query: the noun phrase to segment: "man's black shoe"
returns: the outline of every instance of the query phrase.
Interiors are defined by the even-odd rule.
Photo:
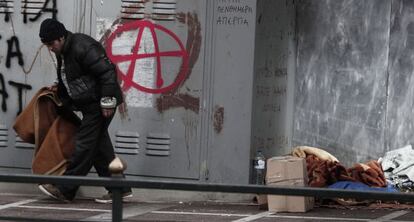
[[[63,202],[68,203],[71,201],[69,200],[61,193],[59,189],[54,186],[50,184],[42,184],[38,186],[41,191],[48,196],[52,198]]]

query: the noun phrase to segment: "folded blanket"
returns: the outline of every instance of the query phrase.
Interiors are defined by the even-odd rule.
[[[32,173],[39,174],[60,175],[65,171],[67,159],[69,158],[75,147],[74,138],[76,130],[76,125],[68,120],[57,115],[56,107],[61,105],[60,101],[55,93],[44,88],[41,88],[35,95],[30,102],[16,119],[13,127],[19,137],[25,142],[35,144],[34,156],[32,160]]]
[[[324,150],[318,148],[306,146],[298,146],[293,149],[292,154],[294,156],[304,158],[309,155],[313,155],[317,157],[318,157],[319,160],[326,161],[339,162],[337,158],[332,155]]]

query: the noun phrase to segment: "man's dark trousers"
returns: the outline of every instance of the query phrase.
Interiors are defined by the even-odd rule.
[[[114,151],[108,132],[108,127],[113,117],[106,118],[102,115],[101,106],[97,103],[93,103],[79,108],[82,113],[83,118],[76,134],[75,149],[70,159],[66,170],[63,175],[78,176],[86,176],[92,167],[94,167],[99,176],[106,177],[110,177],[111,175],[108,168],[109,164],[115,157]],[[79,186],[75,185],[58,185],[56,186],[68,200],[72,200],[75,196]],[[126,189],[122,192],[130,192],[130,189]]]

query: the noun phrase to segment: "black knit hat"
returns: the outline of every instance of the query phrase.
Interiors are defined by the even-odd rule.
[[[42,22],[40,27],[39,36],[42,42],[44,43],[59,39],[61,37],[66,36],[68,32],[63,24],[58,21],[54,19],[50,18],[46,19]]]

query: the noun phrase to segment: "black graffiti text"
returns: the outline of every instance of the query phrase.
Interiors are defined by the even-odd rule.
[[[12,81],[7,82],[12,86],[16,87],[18,92],[18,110],[17,115],[21,113],[23,105],[23,100],[22,98],[23,90],[31,90],[32,88],[32,86],[22,83],[20,83]]]
[[[32,8],[30,5],[30,3],[34,3],[37,1],[33,0],[25,0],[21,3],[23,3],[22,8],[23,8],[22,12],[23,16],[23,22],[26,23],[27,23],[27,19],[28,20],[32,22],[37,21],[43,13],[44,12],[48,12],[52,13],[52,17],[53,19],[57,19],[57,13],[58,11],[56,5],[56,0],[51,0],[53,1],[47,0],[46,0],[41,8],[39,8],[39,11],[35,13],[31,12],[30,12]],[[34,15],[33,17],[29,18],[27,17],[30,15]],[[50,2],[53,5],[50,7],[48,7],[49,5]]]
[[[3,112],[6,112],[7,111],[7,107],[6,100],[8,98],[8,94],[5,87],[4,79],[2,74],[0,72],[0,93],[2,100],[1,107]]]
[[[31,90],[32,88],[32,86],[24,83],[21,83],[13,81],[8,81],[8,83],[9,85],[14,87],[17,89],[18,97],[18,107],[17,115],[21,113],[23,105],[23,90]],[[0,88],[1,104],[1,108],[3,112],[7,112],[7,103],[6,101],[9,96],[5,83],[3,75],[0,72]]]
[[[11,67],[11,60],[13,57],[17,57],[18,59],[18,64],[21,66],[25,65],[24,64],[23,56],[21,50],[20,51],[19,41],[17,37],[16,36],[12,36],[9,40],[7,40],[8,47],[6,61],[6,67],[9,68]]]

